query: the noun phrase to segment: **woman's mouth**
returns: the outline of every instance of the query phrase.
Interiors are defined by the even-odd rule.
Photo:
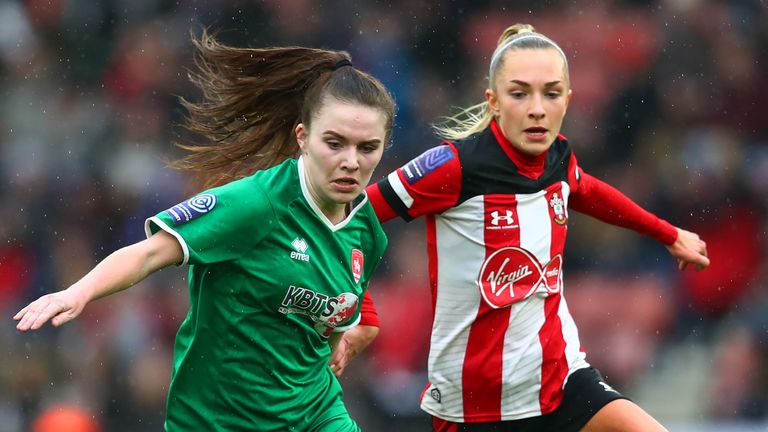
[[[332,180],[332,183],[335,188],[341,192],[354,192],[358,186],[358,182],[353,178],[340,178]]]
[[[542,141],[546,139],[548,131],[546,128],[536,126],[534,127],[530,127],[524,130],[526,138],[530,141]]]

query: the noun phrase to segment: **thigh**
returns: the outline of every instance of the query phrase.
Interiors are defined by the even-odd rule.
[[[559,407],[551,413],[544,416],[545,426],[542,430],[562,432],[578,432],[599,412],[605,407],[615,401],[626,400],[626,398],[607,384],[597,369],[590,367],[578,370],[569,377],[563,392],[563,398]]]
[[[587,423],[582,430],[584,432],[663,432],[667,430],[656,420],[636,404],[626,399],[612,401],[599,410]]]

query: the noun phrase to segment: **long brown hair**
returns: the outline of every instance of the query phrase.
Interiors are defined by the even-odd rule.
[[[569,76],[567,59],[561,48],[553,41],[541,33],[537,33],[532,25],[526,24],[515,24],[505,29],[500,36],[489,67],[489,88],[495,91],[495,82],[498,71],[503,65],[503,55],[507,50],[528,49],[556,49],[563,58],[566,80]],[[487,101],[485,101],[461,110],[456,115],[443,117],[440,123],[432,126],[438,136],[451,140],[463,139],[488,127],[493,117]]]
[[[314,117],[320,110],[327,97],[380,109],[386,116],[386,141],[390,140],[395,114],[394,99],[379,80],[351,66],[347,52],[299,47],[241,48],[224,45],[204,29],[200,38],[191,37],[195,50],[194,63],[196,70],[190,71],[189,78],[202,92],[202,100],[195,103],[181,97],[181,104],[188,111],[181,126],[208,141],[200,144],[176,144],[190,153],[168,164],[172,167],[197,173],[206,187],[223,184],[249,175],[258,170],[271,167],[297,155],[299,149],[294,133],[295,126],[301,122],[309,128]]]

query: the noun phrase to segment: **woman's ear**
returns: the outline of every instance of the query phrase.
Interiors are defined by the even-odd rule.
[[[486,99],[488,103],[489,108],[493,116],[497,117],[499,113],[498,108],[498,100],[495,93],[492,89],[486,89],[485,94]]]
[[[308,135],[308,131],[303,123],[299,123],[295,128],[295,132],[298,144],[302,154],[306,152],[307,141]]]

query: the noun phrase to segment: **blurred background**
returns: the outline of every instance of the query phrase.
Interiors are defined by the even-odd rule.
[[[605,180],[671,223],[697,232],[707,241],[713,264],[706,272],[679,272],[664,247],[651,240],[573,213],[565,263],[566,295],[590,361],[616,386],[674,431],[768,431],[768,5],[762,0],[427,1],[197,0],[0,0],[0,201],[0,422],[0,432],[161,431],[172,361],[172,340],[188,308],[186,269],[168,268],[124,293],[91,304],[79,319],[59,329],[19,335],[11,316],[38,295],[68,287],[111,251],[143,238],[143,220],[197,192],[191,180],[165,167],[163,162],[179,154],[172,143],[181,138],[178,96],[199,97],[186,78],[191,56],[190,33],[210,25],[224,42],[242,46],[297,45],[349,50],[357,67],[378,76],[395,94],[399,107],[394,142],[373,179],[379,178],[437,143],[428,126],[441,116],[482,100],[489,59],[501,30],[514,23],[527,22],[560,43],[570,61],[573,96],[564,127],[585,170]],[[371,288],[384,326],[379,337],[348,369],[342,380],[351,412],[365,431],[429,430],[428,419],[417,407],[424,384],[431,316],[423,225],[396,221],[386,225],[391,247]]]

